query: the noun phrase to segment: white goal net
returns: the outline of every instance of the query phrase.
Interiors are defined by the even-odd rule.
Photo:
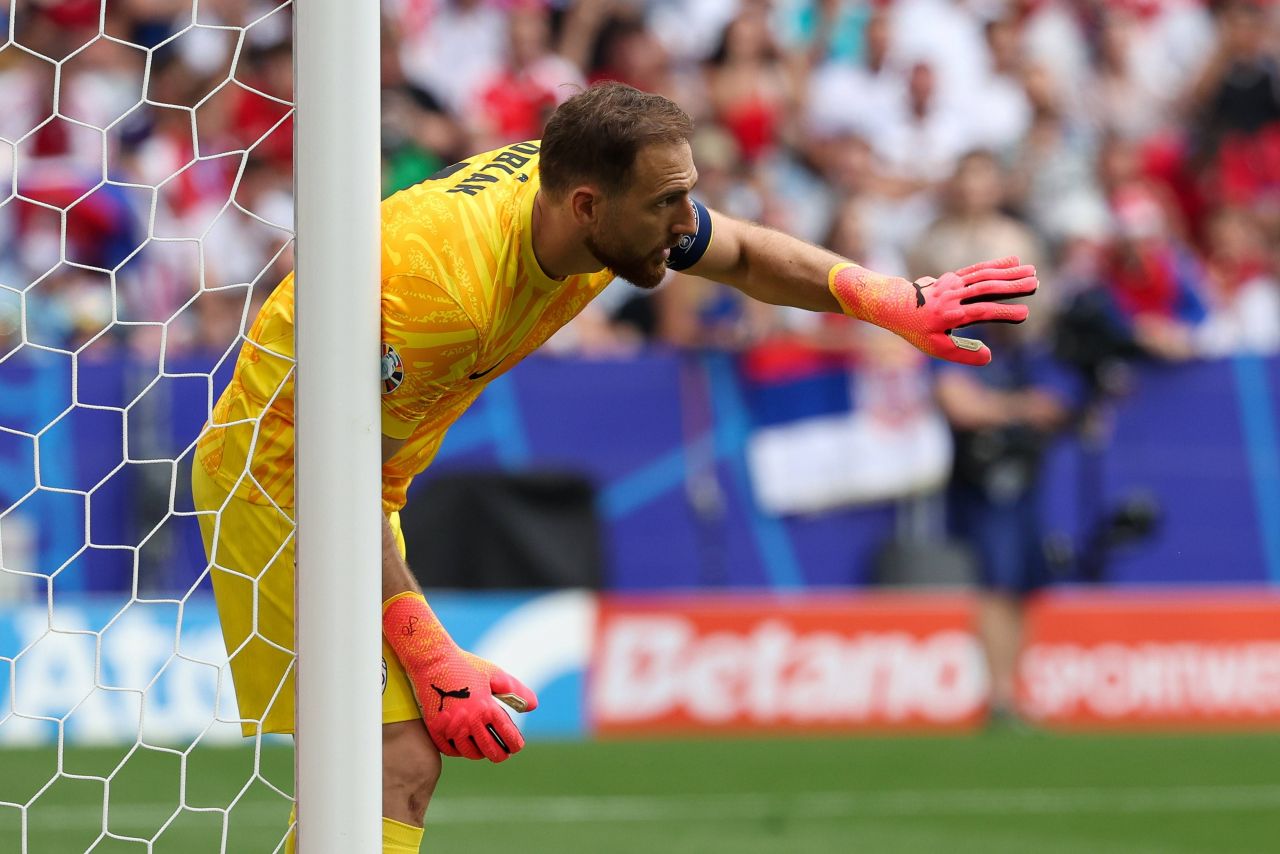
[[[0,852],[270,851],[282,848],[294,785],[289,743],[242,739],[226,656],[209,592],[209,573],[191,503],[189,474],[196,438],[232,367],[259,304],[292,265],[292,8],[270,0],[8,0],[0,59],[0,559]]]

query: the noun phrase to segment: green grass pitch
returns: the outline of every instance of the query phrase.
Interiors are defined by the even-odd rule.
[[[667,854],[832,852],[986,854],[1159,854],[1280,852],[1280,734],[1200,735],[1058,735],[1006,731],[959,737],[821,738],[539,743],[501,767],[450,759],[432,810],[423,852],[657,852]],[[47,854],[147,852],[254,854],[274,850],[290,806],[277,790],[291,791],[292,755],[288,745],[265,745],[259,758],[248,748],[196,748],[186,761],[185,805],[179,812],[181,756],[153,750],[67,749],[60,777],[56,750],[0,749],[0,801],[26,802],[53,778],[26,814],[27,848],[21,847],[21,812],[0,805],[0,852]],[[111,806],[104,825],[103,800]]]

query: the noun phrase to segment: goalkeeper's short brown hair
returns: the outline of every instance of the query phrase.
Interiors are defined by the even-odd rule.
[[[650,143],[675,143],[689,140],[693,131],[693,120],[675,103],[660,95],[645,92],[617,82],[604,82],[590,87],[573,96],[557,108],[549,120],[542,137],[540,160],[541,185],[552,197],[561,197],[574,186],[585,182],[597,184],[607,193],[625,190],[637,153]]]

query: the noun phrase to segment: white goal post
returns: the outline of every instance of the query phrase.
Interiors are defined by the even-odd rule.
[[[299,854],[337,854],[381,850],[380,581],[381,506],[378,348],[380,339],[380,159],[379,4],[328,0],[303,0],[295,4],[295,43],[296,355],[296,502],[298,570],[296,574],[297,736],[295,775]]]

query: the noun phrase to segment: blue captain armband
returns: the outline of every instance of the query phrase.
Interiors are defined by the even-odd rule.
[[[690,199],[694,212],[695,230],[693,234],[684,235],[677,246],[673,248],[667,262],[667,268],[678,271],[687,269],[697,263],[704,254],[711,241],[713,228],[710,214],[705,206],[695,199]]]

